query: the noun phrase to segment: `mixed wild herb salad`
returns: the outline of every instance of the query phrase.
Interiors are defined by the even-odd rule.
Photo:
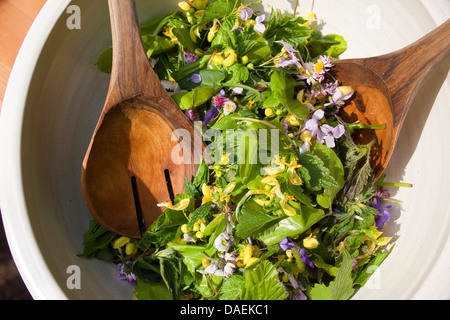
[[[371,145],[357,145],[350,135],[361,126],[357,123],[346,123],[337,115],[340,108],[354,96],[353,88],[341,85],[330,73],[334,62],[348,47],[344,38],[336,34],[324,35],[315,26],[317,21],[313,12],[302,18],[294,14],[284,14],[272,8],[270,14],[256,11],[261,1],[246,5],[242,0],[191,0],[178,3],[180,9],[160,16],[141,25],[143,44],[154,69],[163,84],[190,120],[199,123],[204,133],[211,133],[208,142],[212,162],[204,158],[193,181],[186,179],[184,192],[160,204],[165,210],[139,240],[113,234],[93,220],[85,236],[83,257],[112,261],[117,264],[119,278],[136,284],[135,299],[303,300],[308,299],[348,299],[366,283],[375,270],[391,252],[390,237],[383,236],[383,226],[390,220],[389,206],[383,203],[390,198],[382,178],[375,181],[370,164]],[[100,71],[111,72],[112,52],[110,47],[99,58],[96,64]]]

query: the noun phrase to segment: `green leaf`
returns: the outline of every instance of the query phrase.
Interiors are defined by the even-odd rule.
[[[258,164],[258,143],[257,134],[255,130],[250,129],[245,131],[240,140],[240,142],[238,145],[238,160],[239,166],[238,170],[239,176],[244,184],[254,179],[258,175],[261,164]]]
[[[119,236],[111,232],[99,224],[95,220],[91,220],[88,231],[84,235],[84,240],[83,245],[84,247],[83,252],[80,256],[88,258],[94,257],[99,253],[107,248],[109,244],[119,237]]]
[[[204,183],[208,184],[209,182],[209,168],[207,164],[203,162],[203,163],[200,164],[197,172],[195,178],[194,176],[193,185],[200,191]]]
[[[204,204],[203,204],[195,210],[192,214],[191,218],[188,223],[188,229],[192,228],[197,221],[200,220],[208,215],[209,212],[213,203],[212,202],[208,202]]]
[[[339,158],[333,150],[325,145],[314,142],[313,145],[314,154],[321,158],[324,163],[325,167],[329,168],[329,174],[333,177],[337,184],[337,186],[333,187],[325,188],[322,194],[317,195],[317,203],[323,207],[327,208],[331,207],[334,199],[337,194],[343,187],[345,183],[344,173],[344,169],[342,163]]]
[[[333,300],[347,300],[352,295],[354,291],[353,287],[352,272],[353,259],[347,250],[343,249],[342,254],[343,260],[341,266],[338,268],[332,292],[332,296],[331,296]]]
[[[304,232],[317,222],[322,219],[325,214],[325,212],[321,209],[305,206],[301,206],[301,213],[296,215],[292,217],[286,217],[281,219],[274,224],[267,228],[262,232],[257,235],[258,239],[264,242],[268,246],[279,242],[284,238],[288,236],[292,237],[300,234]]]
[[[264,230],[280,220],[280,217],[274,216],[268,212],[261,206],[251,199],[250,201],[246,202],[242,207],[240,216],[238,218],[238,223],[236,227],[236,234],[238,237],[245,238],[258,234]]]
[[[182,110],[188,110],[199,106],[203,104],[212,98],[220,89],[220,87],[198,87],[190,91],[181,93],[177,93],[172,95],[172,99],[177,103]]]
[[[225,79],[226,75],[224,72],[217,70],[201,70],[199,73],[201,77],[202,81],[201,82],[202,86],[219,87],[221,86],[221,82]]]
[[[166,285],[162,282],[151,282],[145,281],[141,279],[138,279],[136,292],[139,300],[172,300],[172,295]]]
[[[244,288],[245,283],[245,279],[244,276],[240,275],[232,275],[225,281],[223,283],[218,294],[218,299],[221,300],[234,300],[240,297]]]
[[[276,99],[291,113],[301,119],[305,119],[307,116],[309,111],[307,106],[296,99],[295,92],[295,86],[297,85],[295,81],[291,75],[284,73],[280,71],[277,71],[272,74],[270,82],[271,89]]]
[[[113,51],[112,47],[108,47],[103,53],[101,53],[97,60],[94,64],[98,69],[100,71],[109,74],[111,73],[112,65],[112,59]]]
[[[234,9],[239,7],[245,1],[241,0],[216,0],[210,2],[205,11],[205,14],[198,20],[198,25],[200,25],[211,22],[215,19],[221,19],[229,15]]]
[[[332,300],[332,295],[334,284],[334,282],[330,282],[328,286],[323,283],[319,284],[320,283],[316,283],[314,286],[307,289],[307,295],[310,300]]]
[[[199,196],[199,192],[195,185],[190,180],[188,177],[185,177],[185,187],[184,192],[190,196],[191,196],[195,198]]]
[[[177,211],[169,209],[166,209],[150,227],[144,234],[139,242],[139,246],[143,248],[150,246],[153,244],[160,245],[164,245],[168,242],[172,241],[177,235],[179,226],[188,222],[182,211]]]
[[[338,188],[339,185],[330,173],[330,170],[326,167],[324,161],[318,156],[308,151],[301,154],[299,158],[299,164],[303,165],[299,170],[301,174],[304,179],[306,185],[310,190],[315,191],[319,191],[325,188]]]
[[[195,43],[193,41],[190,35],[190,30],[188,25],[184,25],[180,28],[173,28],[172,31],[174,35],[175,35],[180,43],[184,48],[188,49],[188,51],[193,52],[195,51],[197,47]]]
[[[365,285],[366,283],[376,270],[381,264],[390,254],[395,246],[392,246],[389,251],[385,252],[378,253],[373,259],[371,259],[369,263],[365,265],[365,266],[358,276],[354,281],[354,285],[357,285],[361,287]]]
[[[287,298],[287,294],[283,286],[279,281],[277,271],[274,265],[265,259],[253,270],[244,273],[245,283],[244,289],[242,295],[241,300],[284,300]]]
[[[169,39],[166,37],[157,36],[151,35],[143,35],[142,37],[143,45],[148,57],[150,57],[153,55],[157,55],[161,53],[165,52],[175,47],[174,43]]]
[[[228,77],[226,83],[236,84],[240,83],[244,83],[248,80],[249,76],[249,72],[248,68],[243,65],[239,63],[234,63],[228,70],[228,72],[231,77]]]

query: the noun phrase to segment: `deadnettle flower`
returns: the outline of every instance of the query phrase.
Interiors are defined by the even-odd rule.
[[[184,59],[187,64],[193,63],[197,61],[199,58],[199,56],[194,53],[188,52],[189,51],[184,51]]]
[[[127,263],[119,263],[117,266],[119,270],[118,278],[121,280],[126,280],[131,283],[137,281],[137,278],[135,274],[131,272],[126,272],[125,269]]]
[[[334,128],[327,124],[324,124],[321,126],[321,130],[324,135],[323,134],[323,139],[325,139],[326,145],[330,148],[334,148],[335,146],[335,139],[339,138],[343,135],[345,131],[345,127],[344,126],[340,124],[335,127]]]
[[[233,227],[231,224],[227,224],[227,226],[226,230],[219,235],[215,240],[214,243],[214,247],[220,252],[227,252],[228,250],[234,243],[233,237],[231,232],[232,232]]]

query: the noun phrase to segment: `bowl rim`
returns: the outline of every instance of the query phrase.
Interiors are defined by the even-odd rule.
[[[67,299],[67,295],[61,287],[61,283],[57,282],[42,255],[41,250],[37,244],[29,218],[26,214],[27,210],[25,198],[22,187],[23,183],[21,145],[12,143],[9,141],[22,141],[23,119],[29,88],[33,74],[25,71],[34,70],[47,39],[56,23],[72,1],[68,0],[48,0],[36,18],[28,32],[16,58],[7,86],[0,115],[0,149],[9,157],[0,157],[0,178],[7,183],[0,183],[0,204],[3,211],[1,215],[8,243],[14,260],[21,276],[30,293],[34,299]],[[448,241],[437,258],[436,263],[424,279],[413,298],[425,297],[432,290],[431,286],[442,280],[443,271],[448,270],[447,260],[450,255],[450,241]],[[425,8],[429,5],[425,0],[421,0]],[[23,240],[16,241],[18,234]],[[438,19],[433,18],[436,24]],[[449,295],[448,291],[443,294]]]
[[[52,29],[71,1],[67,0],[48,0],[38,14],[31,26],[21,46],[13,66],[6,88],[0,116],[0,148],[9,157],[0,157],[0,175],[3,181],[8,181],[0,185],[0,204],[3,209],[2,218],[9,247],[17,268],[27,288],[34,299],[67,299],[60,286],[53,277],[41,254],[27,216],[20,213],[27,212],[25,199],[22,186],[23,180],[21,166],[21,148],[20,144],[9,143],[9,141],[21,141],[22,131],[22,120],[32,74],[25,70],[33,70],[37,63],[41,52]],[[18,234],[22,235],[23,241],[14,241]],[[30,267],[30,261],[33,266],[40,265],[39,269]],[[14,211],[14,215],[8,213]]]

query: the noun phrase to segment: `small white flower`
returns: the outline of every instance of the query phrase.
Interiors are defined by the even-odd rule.
[[[223,107],[223,111],[224,115],[227,115],[235,111],[237,106],[236,105],[233,101],[229,100],[228,100],[224,103]]]

